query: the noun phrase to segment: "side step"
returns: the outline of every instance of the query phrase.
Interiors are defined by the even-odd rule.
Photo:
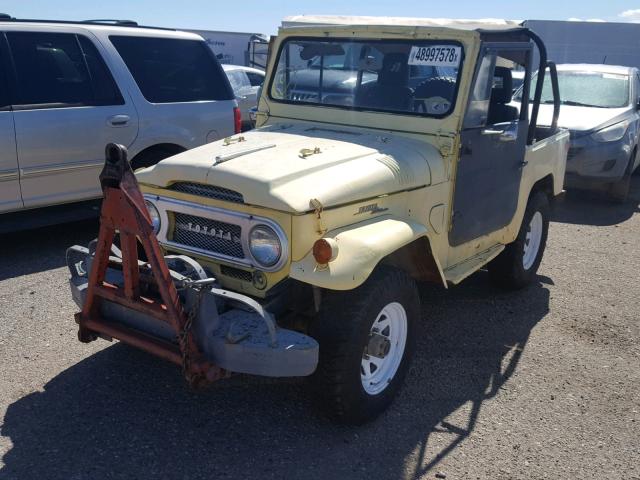
[[[445,280],[449,283],[456,285],[469,276],[474,273],[496,257],[504,250],[505,246],[501,244],[494,246],[444,270]]]

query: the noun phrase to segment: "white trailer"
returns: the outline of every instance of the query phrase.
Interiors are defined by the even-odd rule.
[[[480,19],[472,20],[439,18],[409,19],[403,18],[318,15],[299,15],[286,17],[282,23],[283,28],[308,25],[357,24],[403,25],[409,21],[413,25],[443,26],[458,28],[504,28],[509,26],[518,27],[522,25],[529,28],[541,37],[547,48],[548,58],[556,63],[584,63],[620,65],[640,68],[640,24],[629,23],[531,20]]]
[[[330,15],[296,15],[285,17],[282,22],[282,27],[290,27],[320,25],[384,25],[446,27],[469,29],[485,28],[486,29],[507,28],[511,26],[515,28],[520,26],[520,21],[491,18],[481,19],[465,19],[431,18],[397,17],[365,16]]]
[[[530,29],[540,36],[546,45],[549,59],[559,64],[564,63],[580,63],[620,65],[640,68],[640,24],[628,23],[531,20],[526,20],[523,25]]]
[[[268,45],[268,36],[258,33],[216,31],[200,30],[184,30],[195,33],[203,37],[205,41],[216,55],[220,62],[226,64],[242,65],[264,69],[266,65]]]

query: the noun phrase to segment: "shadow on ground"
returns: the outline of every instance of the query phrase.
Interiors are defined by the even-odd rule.
[[[621,204],[612,202],[604,193],[596,192],[573,190],[568,191],[563,199],[556,203],[551,221],[563,223],[602,226],[608,226],[622,223],[631,218],[634,213],[640,212],[640,174],[636,174],[632,178],[631,190],[627,201]]]
[[[78,222],[68,223],[36,229],[4,234],[0,234],[0,243],[2,247],[0,254],[2,261],[0,265],[0,281],[24,275],[41,272],[66,265],[65,260],[65,253],[67,248],[75,244],[86,245],[89,241],[97,236],[98,230],[98,219],[91,219]]]
[[[270,381],[241,377],[225,381],[201,393],[189,392],[175,367],[118,343],[83,360],[50,380],[42,391],[30,393],[9,406],[0,432],[14,445],[3,458],[5,465],[0,474],[3,479],[184,478],[377,478],[418,477],[430,471],[472,433],[484,402],[496,395],[515,370],[533,327],[548,313],[549,291],[540,283],[518,293],[502,293],[489,286],[485,271],[471,277],[465,285],[446,291],[425,287],[422,295],[424,316],[417,352],[401,395],[387,413],[374,422],[359,428],[333,425],[317,410],[302,382]],[[461,408],[453,421],[448,417]]]

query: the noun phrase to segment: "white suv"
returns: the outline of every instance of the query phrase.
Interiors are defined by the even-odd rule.
[[[238,132],[241,118],[231,86],[219,63],[202,38],[194,34],[155,28],[139,27],[129,21],[125,25],[88,22],[21,21],[2,15],[0,19],[0,213],[82,201],[101,197],[98,175],[103,164],[105,144],[115,142],[127,146],[133,169],[151,165],[164,158]]]

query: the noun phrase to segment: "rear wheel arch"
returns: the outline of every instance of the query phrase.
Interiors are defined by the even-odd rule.
[[[533,186],[529,195],[528,201],[533,197],[536,192],[540,191],[547,195],[549,201],[551,202],[554,197],[554,178],[551,173],[536,182]]]
[[[151,166],[156,164],[161,160],[185,151],[188,149],[180,145],[171,143],[162,143],[150,146],[139,152],[130,160],[131,165],[134,170]]]

